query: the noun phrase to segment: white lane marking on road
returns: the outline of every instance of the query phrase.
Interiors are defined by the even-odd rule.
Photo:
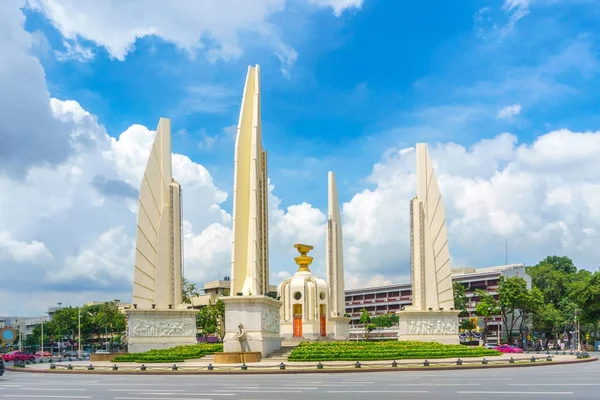
[[[530,395],[534,394],[539,395],[570,395],[574,392],[537,392],[529,391],[525,392],[511,391],[457,391],[456,394],[521,394]]]
[[[159,391],[151,392],[147,391],[141,392],[136,391],[134,392],[123,393],[122,395],[164,395],[187,396],[197,396],[200,394],[196,393],[173,393],[166,391]],[[234,396],[237,394],[231,393],[211,393],[210,396]]]
[[[85,391],[88,389],[82,388],[34,388],[22,387],[21,390],[41,391]]]
[[[495,378],[479,377],[477,378],[482,380],[489,381],[508,381],[515,380],[515,378]],[[469,379],[463,378],[446,378],[444,379],[434,379],[434,381],[446,382],[447,381],[465,381]]]
[[[146,397],[115,397],[112,399],[119,400],[148,400],[148,398]],[[184,399],[180,399],[169,397],[153,397],[150,399],[155,400],[182,400]],[[187,398],[184,400],[213,400],[210,398],[204,398],[206,397],[201,398],[197,397],[198,398]]]
[[[159,391],[161,390],[151,389],[110,389],[107,391],[116,392],[154,392]],[[185,392],[185,390],[183,389],[168,389],[163,391],[174,392]]]
[[[237,388],[232,388],[230,389],[215,389],[210,391],[213,392],[232,392],[237,393],[235,392],[254,393],[302,393],[302,390],[252,390],[248,391],[247,389],[240,390]]]
[[[310,382],[311,387],[312,386],[323,387],[355,387],[359,387],[367,386],[364,384],[316,384],[312,382]],[[290,384],[283,384],[282,387],[294,386],[298,386],[298,384],[294,385]]]
[[[16,394],[7,394],[2,396],[5,398],[50,398],[71,399],[88,399],[93,398],[90,396],[76,396],[54,395],[40,395],[22,394],[24,395]]]
[[[600,383],[516,383],[514,384],[507,384],[510,386],[600,386]]]
[[[347,393],[416,393],[430,393],[427,391],[404,391],[400,390],[396,391],[380,390],[370,390],[368,391],[327,391],[327,393],[336,393],[340,394]]]
[[[20,387],[23,385],[11,384],[0,384],[1,387]]]
[[[434,387],[441,386],[481,386],[481,384],[475,383],[420,383],[416,384],[415,383],[411,384],[391,384],[388,386],[396,387],[396,386],[400,387],[409,386],[417,386],[421,387],[426,386],[436,386]]]

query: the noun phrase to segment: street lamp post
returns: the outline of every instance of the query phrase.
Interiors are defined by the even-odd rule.
[[[44,346],[44,320],[42,317],[41,324],[41,352],[43,358]]]

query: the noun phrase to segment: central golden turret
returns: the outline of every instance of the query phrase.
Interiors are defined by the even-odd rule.
[[[294,246],[298,251],[301,255],[299,257],[295,257],[294,259],[299,268],[297,272],[310,272],[309,267],[313,260],[313,257],[307,256],[308,252],[313,249],[313,246],[302,244],[294,244]]]

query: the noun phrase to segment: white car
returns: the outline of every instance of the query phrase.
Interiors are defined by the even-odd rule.
[[[109,354],[111,353],[107,350],[103,349],[99,350],[98,350],[94,353],[97,354]]]

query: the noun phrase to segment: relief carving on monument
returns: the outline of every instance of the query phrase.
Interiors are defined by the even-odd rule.
[[[457,320],[452,318],[429,319],[425,318],[413,318],[409,320],[409,324],[408,335],[429,335],[456,334],[458,333]]]
[[[267,332],[278,333],[280,330],[280,315],[279,311],[275,310],[266,310],[262,313],[261,322],[261,328],[263,332]]]
[[[167,337],[190,336],[195,336],[195,332],[196,330],[192,323],[188,321],[169,320],[161,319],[141,319],[133,322],[131,329],[131,336],[142,337]]]

